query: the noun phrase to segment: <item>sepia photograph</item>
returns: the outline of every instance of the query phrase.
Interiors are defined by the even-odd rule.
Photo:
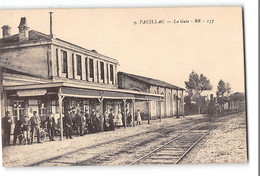
[[[38,9],[18,10],[0,10],[0,25],[2,32],[0,39],[0,70],[2,163],[2,167],[95,166],[129,166],[162,165],[197,164],[224,164],[248,162],[247,109],[246,79],[244,47],[243,8],[239,6],[227,7],[183,7],[127,8]]]

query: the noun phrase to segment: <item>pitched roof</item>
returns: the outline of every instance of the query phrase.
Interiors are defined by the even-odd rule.
[[[159,86],[169,88],[180,90],[185,90],[185,89],[171,84],[164,81],[163,81],[156,79],[146,77],[132,74],[123,72],[118,72],[119,76],[120,74],[125,75],[131,77],[138,80],[146,83],[150,85]]]
[[[50,39],[50,36],[40,32],[34,30],[30,30],[29,33],[29,39],[28,39],[29,41],[40,40],[46,40]],[[19,42],[19,34],[16,34],[5,38],[1,38],[0,41],[0,42],[8,44],[7,43]]]
[[[45,40],[50,41],[52,39],[51,36],[38,31],[32,30],[30,30],[29,33],[29,37],[28,41],[43,41]],[[96,54],[103,57],[111,59],[118,63],[119,62],[115,59],[111,57],[101,54],[95,50],[86,49],[86,48],[80,46],[67,41],[63,40],[59,38],[55,38],[55,40],[65,43],[70,45],[81,49],[87,51],[85,52]],[[15,42],[19,42],[19,34],[16,34],[5,38],[1,38],[0,41],[0,45],[3,44],[11,44]],[[24,42],[26,42],[25,40]]]
[[[241,92],[236,92],[231,95],[230,96],[231,100],[237,100],[244,101],[245,99],[245,93]]]

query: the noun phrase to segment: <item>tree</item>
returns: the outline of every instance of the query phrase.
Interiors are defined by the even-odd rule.
[[[227,82],[226,84],[221,78],[219,82],[218,81],[217,91],[218,92],[216,92],[218,96],[223,96],[221,97],[225,96],[225,94],[228,96],[230,96],[232,92],[231,89],[230,83]]]
[[[217,100],[220,105],[220,106],[223,110],[224,107],[225,101],[225,95],[228,96],[230,96],[232,91],[231,92],[231,87],[229,83],[227,82],[226,84],[221,78],[220,81],[218,83],[217,90],[216,95],[217,93]]]
[[[189,76],[189,81],[185,81],[185,85],[188,92],[190,96],[191,98],[194,92],[195,93],[197,90],[198,92],[199,79],[199,75],[193,71],[192,72]]]
[[[204,91],[208,90],[212,90],[212,86],[209,79],[205,76],[202,74],[199,75],[193,71],[192,71],[190,75],[189,76],[189,80],[184,82],[188,93],[192,100],[195,101],[198,107],[198,113],[200,113],[200,108],[205,102],[205,97],[202,97],[201,94]]]
[[[225,82],[221,79],[220,80],[218,83],[217,90],[217,92],[216,92],[219,97],[221,94],[222,98],[227,90],[227,87]]]
[[[200,76],[196,73],[193,70],[192,72],[189,76],[189,81],[185,81],[185,85],[187,90],[191,97],[194,95],[199,95],[199,97],[201,93],[206,90],[210,90],[212,89],[212,85],[210,84],[210,80],[205,76],[202,73]]]
[[[200,76],[199,89],[201,92],[207,90],[212,90],[212,85],[210,84],[210,80],[202,74]]]

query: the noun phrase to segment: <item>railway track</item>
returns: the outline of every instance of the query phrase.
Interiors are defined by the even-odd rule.
[[[140,165],[169,164],[178,164],[195,145],[207,135],[210,133],[208,132],[206,133],[187,133],[179,136],[169,141],[145,155],[130,163],[130,165]]]
[[[197,131],[197,128],[193,128],[193,129],[186,133],[176,137],[165,143],[143,156],[130,163],[130,165],[146,165],[167,164],[179,164],[179,163],[194,147],[197,144],[213,130],[217,128],[223,124],[224,122],[220,123],[222,124],[214,125],[210,125],[208,126],[206,131]]]

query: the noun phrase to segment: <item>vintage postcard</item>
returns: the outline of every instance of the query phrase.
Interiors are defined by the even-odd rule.
[[[1,10],[0,19],[2,34],[0,41],[0,82],[1,104],[2,163],[3,167],[76,166],[140,165],[234,163],[247,163],[247,129],[243,29],[243,20],[242,7],[170,7],[168,8],[129,8],[73,9]]]

